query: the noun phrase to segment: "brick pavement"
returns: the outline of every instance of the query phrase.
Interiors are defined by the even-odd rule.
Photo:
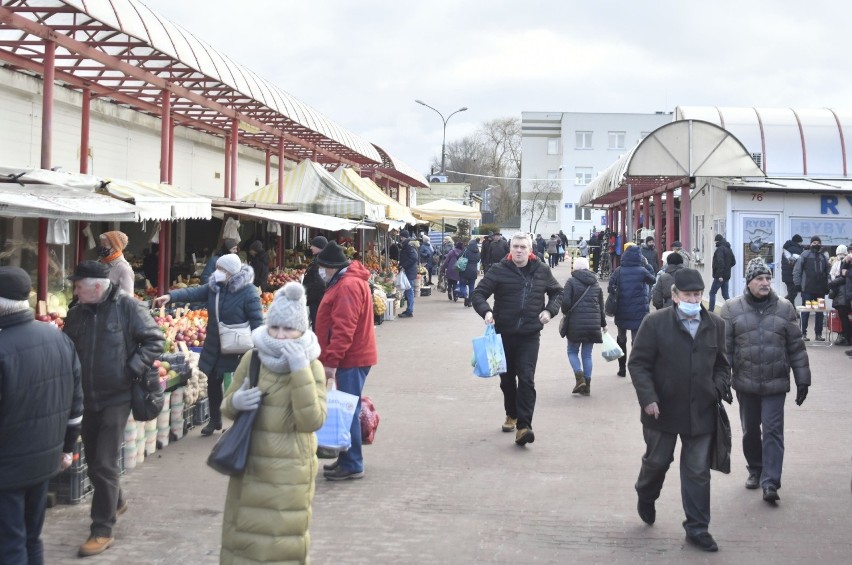
[[[712,531],[720,546],[720,554],[707,555],[684,543],[677,463],[673,465],[658,505],[657,523],[649,528],[636,517],[634,484],[644,446],[635,395],[629,380],[616,377],[617,364],[604,362],[596,350],[592,397],[570,395],[573,381],[555,319],[544,331],[537,375],[536,442],[522,449],[513,444],[513,434],[502,434],[502,397],[496,379],[478,379],[470,373],[470,339],[484,329],[474,312],[437,294],[416,301],[414,318],[386,322],[377,328],[381,360],[368,377],[365,393],[373,398],[382,417],[375,445],[365,447],[366,477],[358,482],[331,483],[318,478],[311,533],[313,562],[322,564],[613,563],[705,563],[846,563],[852,560],[852,497],[849,492],[852,448],[852,363],[839,347],[810,350],[815,385],[802,408],[787,400],[786,453],[781,501],[774,509],[761,500],[760,491],[747,491],[736,405],[728,408],[734,431],[733,474],[712,473]],[[217,563],[226,480],[203,465],[213,441],[194,432],[158,453],[122,479],[132,505],[116,526],[116,545],[87,563]],[[47,564],[79,563],[75,550],[88,534],[88,504],[48,509],[44,532]],[[564,263],[555,269],[563,283],[570,271]]]

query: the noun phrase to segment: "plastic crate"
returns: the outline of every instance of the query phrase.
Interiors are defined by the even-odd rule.
[[[836,333],[842,334],[843,328],[842,330],[840,315],[837,310],[832,310],[829,314],[829,323],[830,331]],[[852,313],[850,313],[848,317],[852,324]]]
[[[390,299],[386,299],[386,310],[384,316],[384,320],[388,321],[389,320],[394,320],[396,316],[395,310],[396,300],[388,298]]]
[[[195,427],[194,420],[194,411],[195,405],[185,405],[183,411],[184,427],[183,431],[185,436],[187,432]]]
[[[432,286],[421,286],[420,291],[420,296],[423,297],[431,296],[432,288]]]
[[[83,500],[92,492],[93,488],[87,473],[87,467],[85,466],[75,470],[70,468],[50,480],[48,488],[49,492],[55,493],[59,503],[68,504],[78,504]]]
[[[197,401],[193,408],[192,422],[194,426],[206,425],[210,419],[209,398],[204,398]]]

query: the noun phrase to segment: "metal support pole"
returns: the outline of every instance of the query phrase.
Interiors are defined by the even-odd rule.
[[[278,140],[278,194],[277,203],[282,205],[284,196],[283,194],[284,180],[284,139],[281,135]]]
[[[670,249],[672,241],[667,235],[663,239],[662,234],[662,194],[655,194],[653,198],[654,200],[654,225],[655,233],[658,245],[658,256],[661,260],[661,255],[664,250],[661,243],[665,238],[665,247]]]
[[[666,238],[667,241],[675,241],[676,237],[674,227],[674,192],[672,188],[665,193],[666,197],[666,210],[665,214]]]
[[[160,229],[158,237],[159,241],[158,262],[158,279],[156,283],[158,288],[158,293],[161,295],[168,293],[167,263],[166,242],[166,235],[168,222],[164,221],[160,221]]]
[[[271,151],[268,147],[265,152],[265,177],[264,186],[270,185],[271,175]]]
[[[231,147],[230,137],[226,136],[224,143],[225,160],[224,179],[224,193],[223,195],[225,199],[230,199],[230,185],[231,151],[230,147]]]
[[[160,183],[168,183],[169,149],[170,94],[168,90],[163,89],[161,99],[162,108],[161,115],[161,145],[160,168]]]
[[[174,150],[175,138],[174,134],[175,130],[175,124],[173,116],[170,113],[169,117],[168,140],[168,181],[167,179],[168,184],[173,185],[174,183],[173,179],[174,165]]]
[[[680,239],[684,249],[691,253],[691,186],[688,184],[681,188],[680,224],[680,231],[681,235]]]
[[[46,41],[44,47],[44,62],[41,135],[41,156],[40,165],[42,169],[49,170],[52,165],[52,126],[55,70],[55,43],[51,41]],[[48,292],[48,251],[47,242],[48,220],[41,217],[38,222],[37,300],[46,300]]]
[[[236,198],[237,173],[239,146],[239,119],[235,118],[232,120],[231,133],[231,145],[230,190],[229,199],[233,202]]]
[[[79,172],[82,174],[89,174],[89,149],[90,127],[90,117],[91,95],[91,90],[87,88],[82,90],[81,127],[80,154],[80,161]]]

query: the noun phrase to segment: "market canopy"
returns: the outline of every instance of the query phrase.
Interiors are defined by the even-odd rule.
[[[139,210],[140,220],[153,220],[158,221],[197,219],[209,220],[211,216],[211,199],[182,190],[167,184],[152,183],[117,179],[105,179],[99,190],[119,199],[133,203]]]
[[[221,213],[231,214],[258,220],[276,222],[285,224],[302,226],[332,231],[359,229],[375,229],[355,221],[337,217],[296,211],[269,210],[258,208],[238,208],[223,206],[215,206],[214,210]]]
[[[399,221],[396,224],[414,224],[418,221],[412,214],[409,208],[403,205],[386,194],[371,179],[362,177],[352,167],[339,167],[332,175],[356,194],[373,203],[386,208],[386,218]]]
[[[2,182],[0,186],[0,216],[91,221],[105,221],[136,222],[138,217],[138,210],[134,206],[109,197],[97,194],[90,190],[49,184]]]
[[[385,209],[381,206],[367,202],[337,180],[325,168],[309,159],[305,159],[285,175],[282,188],[283,194],[282,203],[296,206],[302,211],[325,215],[377,221],[385,219]],[[242,200],[262,204],[278,204],[278,185],[277,180],[243,197]]]
[[[439,221],[443,219],[481,219],[481,212],[475,208],[467,206],[445,199],[439,199],[423,205],[411,208],[412,212],[418,217],[425,220],[435,221]]]
[[[711,123],[697,120],[683,120],[665,124],[647,136],[628,153],[617,160],[592,181],[580,196],[578,206],[597,205],[602,206],[614,204],[625,200],[627,196],[627,186],[631,186],[634,198],[665,185],[688,184],[690,179],[696,177],[765,177],[763,172],[740,141],[725,129]]]

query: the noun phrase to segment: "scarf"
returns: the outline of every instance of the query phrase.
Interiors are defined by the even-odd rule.
[[[102,263],[108,264],[123,256],[123,250],[118,250],[107,256],[100,259]]]
[[[307,330],[300,338],[289,340],[282,340],[270,336],[267,330],[267,326],[263,325],[253,330],[252,335],[254,346],[258,351],[262,364],[274,373],[283,374],[290,373],[289,363],[282,353],[282,344],[289,341],[302,346],[309,361],[317,359],[321,352],[317,337],[311,330]]]

